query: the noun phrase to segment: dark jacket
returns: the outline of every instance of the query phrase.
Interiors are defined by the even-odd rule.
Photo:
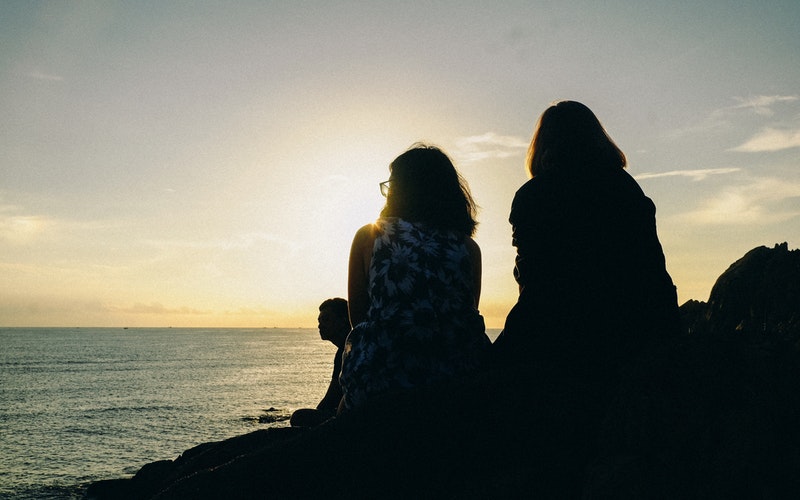
[[[513,229],[513,244],[517,249],[515,277],[520,287],[519,300],[507,317],[504,330],[496,342],[496,349],[502,358],[514,358],[541,369],[571,370],[582,375],[588,370],[614,370],[635,355],[652,339],[677,333],[680,324],[675,286],[666,270],[664,255],[656,233],[655,206],[629,174],[621,169],[571,177],[554,172],[540,175],[524,184],[517,192],[512,204],[510,219]]]

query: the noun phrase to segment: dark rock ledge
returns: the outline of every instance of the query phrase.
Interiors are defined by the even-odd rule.
[[[318,427],[303,430],[287,428],[268,429],[192,448],[175,460],[149,463],[130,479],[99,481],[87,488],[86,497],[98,499],[415,498],[610,498],[800,498],[800,251],[789,251],[786,245],[755,248],[730,267],[715,284],[708,303],[691,301],[680,308],[688,328],[685,336],[656,346],[626,369],[621,386],[602,404],[604,418],[593,416],[586,401],[596,400],[591,379],[543,379],[526,366],[494,368],[465,381],[387,398],[362,411],[345,414]]]

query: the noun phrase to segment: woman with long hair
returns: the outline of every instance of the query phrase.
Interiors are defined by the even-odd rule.
[[[529,149],[526,166],[531,179],[516,192],[511,208],[512,242],[517,251],[514,273],[520,292],[518,301],[507,317],[504,330],[494,345],[505,358],[516,358],[539,369],[554,367],[561,375],[585,376],[589,370],[616,370],[620,364],[632,358],[652,339],[676,333],[679,326],[676,290],[666,269],[663,251],[656,232],[655,206],[625,169],[626,157],[588,107],[576,101],[561,101],[550,106],[540,117]]]
[[[526,165],[531,178],[516,193],[511,207],[512,242],[517,252],[514,274],[519,287],[519,299],[506,318],[504,329],[493,346],[504,372],[496,387],[506,389],[517,403],[516,426],[524,429],[516,453],[508,452],[509,462],[524,465],[536,473],[536,484],[543,498],[580,498],[587,466],[595,454],[600,430],[609,404],[628,366],[634,366],[661,339],[677,335],[680,325],[675,286],[666,270],[664,255],[656,231],[655,206],[625,169],[626,158],[588,107],[576,101],[555,102],[541,115],[532,138]]]
[[[436,147],[419,144],[402,154],[390,164],[390,179],[380,185],[387,201],[377,221],[358,230],[352,243],[348,275],[348,298],[352,330],[346,342],[340,379],[344,394],[344,407],[351,408],[361,406],[372,397],[446,380],[470,372],[479,366],[490,344],[478,308],[480,295],[481,265],[480,249],[472,238],[476,225],[476,207],[467,184],[459,174],[446,154]]]

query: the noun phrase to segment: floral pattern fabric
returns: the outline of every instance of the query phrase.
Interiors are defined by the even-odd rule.
[[[355,325],[346,342],[340,379],[348,408],[359,406],[373,395],[390,391],[407,389],[452,377],[474,370],[480,363],[490,344],[482,317],[475,307],[470,256],[463,235],[431,229],[423,225],[392,217],[376,221],[377,233],[370,266],[368,290],[370,305],[365,322]]]

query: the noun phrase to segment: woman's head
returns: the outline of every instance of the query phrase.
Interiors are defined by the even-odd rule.
[[[587,106],[575,101],[561,101],[555,103],[545,110],[539,119],[528,151],[527,168],[530,175],[534,177],[548,171],[579,172],[625,168],[626,164],[626,157],[609,136],[593,112]]]
[[[476,228],[476,206],[471,196],[467,183],[458,173],[449,157],[437,147],[423,144],[416,144],[396,158],[390,165],[390,185],[385,206],[381,212],[382,217],[398,217],[413,222],[423,222],[438,228],[458,231],[471,236]]]

